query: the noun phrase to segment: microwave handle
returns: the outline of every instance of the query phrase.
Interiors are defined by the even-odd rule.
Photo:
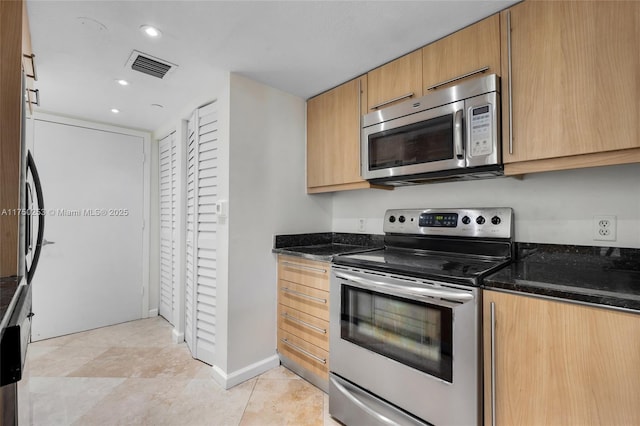
[[[463,127],[462,122],[463,114],[463,110],[457,110],[454,114],[453,143],[454,141],[454,154],[456,158],[461,160],[464,159],[463,134]]]

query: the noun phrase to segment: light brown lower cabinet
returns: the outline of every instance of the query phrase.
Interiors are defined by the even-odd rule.
[[[282,364],[323,390],[328,391],[329,354],[329,291],[330,263],[287,256],[278,256],[278,351]]]
[[[483,295],[485,425],[640,425],[640,314],[486,290]]]

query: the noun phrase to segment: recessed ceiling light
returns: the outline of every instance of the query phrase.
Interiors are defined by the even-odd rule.
[[[129,82],[123,79],[120,79],[116,80],[117,83],[122,86],[126,86],[129,85]]]
[[[111,111],[112,113],[117,114],[121,111],[120,110],[116,108],[112,108]]]
[[[148,36],[154,38],[160,37],[162,32],[158,29],[152,26],[148,25],[144,25],[139,28]]]

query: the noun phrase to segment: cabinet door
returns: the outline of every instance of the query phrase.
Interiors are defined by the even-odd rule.
[[[0,180],[2,187],[0,194],[0,211],[8,210],[13,211],[21,207],[20,202],[21,127],[21,105],[23,98],[21,91],[21,30],[22,2],[14,1],[0,1],[0,8],[0,116],[1,129],[0,134]],[[18,269],[19,223],[20,215],[0,215],[0,234],[2,242],[0,246],[0,276],[9,276],[21,273]]]
[[[426,46],[422,49],[423,59],[423,82],[425,95],[435,84],[439,87],[446,87],[457,83],[453,82],[440,86],[441,83],[487,68],[484,74],[500,74],[500,15],[496,14]],[[468,78],[477,77],[478,74],[472,74]]]
[[[159,314],[163,317],[172,325],[176,325],[178,308],[177,303],[177,296],[179,273],[177,266],[178,259],[179,242],[177,237],[178,225],[178,195],[179,175],[177,160],[177,151],[176,132],[172,133],[159,141],[159,181],[160,239],[159,308]]]
[[[505,142],[503,156],[506,163],[598,153],[639,147],[640,97],[640,56],[637,51],[640,40],[640,2],[614,2],[526,1],[504,12],[502,21],[506,24],[503,39],[503,133]],[[512,104],[509,104],[507,21],[510,13],[511,41],[510,45]],[[508,114],[510,106],[512,113],[512,142],[510,147]]]
[[[322,192],[322,187],[337,185],[355,185],[359,187],[367,187],[368,183],[361,178],[360,167],[360,133],[362,105],[361,100],[361,91],[366,89],[366,76],[345,83],[329,91],[310,99],[307,103],[307,182],[308,192]]]
[[[417,50],[371,71],[367,74],[368,80],[368,112],[375,111],[380,108],[383,108],[408,99],[422,96],[422,50]]]
[[[220,148],[221,143],[218,130],[219,121],[218,117],[219,111],[217,101],[197,109],[188,123],[188,132],[186,188],[186,234],[185,249],[186,255],[185,268],[186,272],[184,300],[185,306],[185,341],[194,358],[213,365],[216,350],[218,317],[217,298],[218,216],[215,212],[219,196],[220,180],[218,171],[225,160]]]
[[[485,424],[490,425],[493,414],[497,425],[541,425],[640,424],[640,406],[637,399],[640,389],[640,351],[637,344],[640,340],[640,315],[541,299],[489,291],[483,293],[484,305],[485,405]],[[491,311],[492,303],[496,318],[493,324],[495,351],[491,352],[491,336],[492,332]],[[495,363],[495,393],[492,393],[492,358]],[[492,412],[492,398],[495,398],[495,413]]]

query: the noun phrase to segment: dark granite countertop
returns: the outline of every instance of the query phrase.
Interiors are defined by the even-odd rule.
[[[518,243],[516,259],[512,264],[484,279],[484,287],[491,289],[500,289],[608,306],[640,311],[640,249],[557,245]]]
[[[12,305],[16,302],[13,300],[18,288],[23,280],[22,277],[11,276],[13,277],[6,277],[0,278],[0,338],[3,333],[9,318],[8,312],[14,310]]]
[[[382,248],[384,245],[384,235],[366,234],[334,233],[329,232],[325,233],[317,233],[286,235],[275,235],[272,253],[282,254],[320,261],[331,261],[334,256],[341,254],[355,253]]]

